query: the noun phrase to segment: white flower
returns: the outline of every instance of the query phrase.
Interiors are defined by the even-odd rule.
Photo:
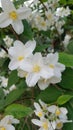
[[[52,69],[51,69],[45,65],[44,66],[44,61],[42,56],[41,53],[35,53],[32,57],[31,55],[31,59],[30,57],[28,61],[27,59],[27,61],[24,66],[24,63],[22,64],[21,69],[22,69],[28,73],[26,77],[26,82],[29,87],[35,86],[38,81],[41,77],[44,78],[49,78],[53,76],[53,74]]]
[[[55,105],[52,105],[48,107],[48,111],[54,114],[55,114],[56,117],[59,117],[60,121],[63,121],[61,122],[66,121],[67,121],[67,114],[68,112],[66,108],[62,107],[59,108],[59,107]]]
[[[55,25],[57,30],[60,35],[64,32],[64,29],[62,27],[65,23],[65,21],[64,20],[60,21],[62,20],[58,21],[57,20]]]
[[[52,76],[52,77],[48,79],[44,79],[42,78],[38,81],[38,85],[41,90],[43,90],[47,88],[51,83],[54,84],[55,84],[61,81],[61,77]]]
[[[3,39],[8,48],[12,45],[13,41],[12,37],[11,39],[8,35]]]
[[[31,10],[30,12],[30,9],[26,8],[25,6],[21,7],[18,9],[15,8],[13,4],[10,0],[1,0],[3,12],[1,13],[0,14],[0,27],[2,28],[6,27],[11,24],[13,28],[16,32],[16,33],[21,34],[23,32],[24,28],[24,27],[21,20],[26,19],[27,19],[30,14]]]
[[[16,87],[14,83],[9,89],[9,91],[12,91],[16,89]]]
[[[0,77],[1,87],[2,87],[6,88],[8,83],[8,78],[7,78],[3,76]]]
[[[34,124],[40,127],[40,129],[38,130],[54,130],[51,125],[52,124],[48,121],[49,120],[45,118],[40,120],[36,119],[33,119],[31,120],[33,124]]]
[[[51,10],[50,8],[49,10],[45,12],[46,18],[47,16],[48,24],[49,27],[54,24],[54,15],[52,11]]]
[[[68,45],[71,38],[71,36],[67,34],[66,35],[63,42],[64,47],[67,48]]]
[[[3,93],[4,91],[5,96],[9,94],[9,90],[3,89]]]
[[[8,56],[7,55],[6,52],[2,49],[0,51],[0,58],[4,58]]]
[[[42,108],[41,107],[38,103],[34,102],[34,106],[36,110],[34,111],[36,115],[40,118],[43,118],[45,113],[44,113]]]
[[[61,122],[58,118],[57,120],[51,121],[51,126],[52,124],[53,129],[60,129],[61,130],[61,129],[63,126],[63,122]]]
[[[63,8],[65,7],[59,7],[61,8],[57,8],[56,12],[56,16],[62,17],[70,15],[70,11],[69,7]]]
[[[42,78],[38,81],[38,85],[41,90],[42,90],[46,89],[49,85],[50,83],[54,84],[60,82],[61,80],[61,71],[62,73],[65,69],[65,66],[62,64],[58,62],[58,53],[52,54],[54,53],[51,53],[47,55],[48,56],[44,58],[44,60],[45,64],[49,67],[48,68],[52,69],[53,73],[53,77],[52,75],[51,77],[46,79]]]
[[[21,65],[24,60],[25,63],[25,59],[30,56],[35,48],[36,44],[37,43],[33,40],[34,41],[28,41],[25,45],[21,42],[17,40],[14,42],[14,46],[9,48],[8,53],[9,51],[9,55],[11,60],[9,64],[9,68],[10,70],[14,70],[20,68]]]
[[[3,130],[15,130],[15,127],[11,124],[18,124],[19,122],[19,120],[18,120],[11,115],[7,115],[9,116],[5,116],[0,122],[0,129]]]

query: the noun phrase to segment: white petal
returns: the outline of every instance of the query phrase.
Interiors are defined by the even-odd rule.
[[[49,80],[44,80],[46,79],[42,80],[44,79],[38,81],[38,85],[40,89],[41,90],[42,90],[46,89],[49,85],[50,84]]]
[[[0,27],[2,28],[6,27],[12,23],[12,20],[8,18],[10,17],[5,13],[1,13],[0,16]]]
[[[38,81],[40,77],[38,74],[35,74],[31,73],[27,75],[29,76],[26,77],[26,82],[29,87],[35,86]]]
[[[14,29],[17,34],[21,34],[23,32],[24,28],[24,27],[22,23],[22,21],[17,19],[18,20],[14,20],[12,24],[13,29]]]
[[[10,70],[14,70],[18,68],[19,66],[19,62],[14,59],[12,59],[9,64],[9,66],[8,66]]]
[[[61,77],[58,77],[54,76],[50,79],[50,83],[55,84],[55,83],[59,83],[61,81]]]
[[[15,130],[15,127],[12,125],[5,125],[6,130]]]
[[[54,121],[52,122],[51,122],[53,129],[56,129],[56,122]]]
[[[62,107],[60,109],[63,114],[65,115],[69,112],[68,111],[66,108]]]
[[[63,72],[65,69],[65,65],[61,64],[62,63],[57,63],[56,67],[58,67],[56,68],[60,70],[59,71]]]
[[[32,121],[31,119],[32,123],[38,126],[42,126],[42,124],[40,120],[36,119],[32,119]]]
[[[32,62],[37,64],[38,65],[42,65],[43,64],[43,60],[42,56],[40,52],[36,52],[33,57],[33,61]]]
[[[23,71],[30,72],[32,71],[32,66],[31,62],[30,62],[26,59],[25,58],[20,67],[20,69],[22,69]]]
[[[26,53],[25,57],[27,55],[28,56],[33,52],[36,46],[36,41],[34,40],[31,41],[31,40],[27,42],[26,41],[25,48],[25,55]]]
[[[35,102],[34,101],[34,106],[37,110],[41,110],[41,108],[39,104]]]
[[[40,73],[41,77],[47,79],[52,78],[50,77],[54,76],[53,70],[48,68],[49,67],[43,67]]]
[[[52,113],[56,113],[55,112],[57,108],[55,105],[52,105],[48,107],[48,111]]]
[[[17,39],[14,43],[14,46],[9,48],[8,52],[10,56],[14,57],[23,56],[24,56],[24,50],[25,48],[23,43],[18,40]]]
[[[51,63],[52,64],[54,64],[58,62],[58,53],[53,53],[55,54],[52,53],[50,54],[48,54],[47,57]]]
[[[17,11],[19,18],[20,19],[27,19],[31,13],[31,9],[27,8],[26,7],[26,6],[19,8]]]
[[[2,8],[5,12],[9,12],[13,10],[15,10],[15,8],[13,4],[10,0],[1,0]]]

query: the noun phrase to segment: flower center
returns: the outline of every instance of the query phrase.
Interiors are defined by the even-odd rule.
[[[48,129],[48,123],[46,122],[43,123],[43,128],[46,130]]]
[[[50,15],[49,13],[47,16],[48,19],[51,19],[52,17],[51,13]]]
[[[18,59],[20,61],[21,61],[25,58],[23,56],[19,56]]]
[[[41,22],[41,24],[44,28],[46,25],[46,24],[43,20],[43,22]]]
[[[38,115],[40,117],[42,117],[43,113],[42,115],[42,112],[38,112],[37,116]]]
[[[9,13],[9,15],[12,20],[16,20],[18,16],[16,12],[14,11],[13,11]]]
[[[61,113],[62,112],[58,109],[57,108],[55,113],[58,117]]]
[[[0,130],[6,130],[6,128],[2,127],[1,126]]]
[[[33,70],[33,72],[39,72],[41,68],[40,67],[39,65],[34,65]]]
[[[58,122],[60,123],[57,123],[57,128],[60,129],[64,126],[63,125],[62,122]]]
[[[49,67],[53,69],[54,67],[54,65],[50,64]]]

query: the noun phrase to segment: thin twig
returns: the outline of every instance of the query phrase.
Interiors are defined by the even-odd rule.
[[[1,47],[8,55],[8,50],[2,45],[0,45],[0,49]]]
[[[17,40],[20,40],[18,35],[17,34],[14,30],[12,26],[10,24],[10,29],[13,33]]]
[[[40,2],[46,10],[47,11],[48,11],[47,7],[45,5],[42,0],[39,0]]]

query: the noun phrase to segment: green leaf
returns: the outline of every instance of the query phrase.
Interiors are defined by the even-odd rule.
[[[9,106],[5,109],[5,113],[8,114],[10,114],[16,117],[16,118],[20,118],[24,117],[29,116],[32,114],[33,110],[29,107],[24,106],[24,105],[17,104],[13,104]]]
[[[68,45],[67,47],[69,52],[72,54],[73,54],[73,39]]]
[[[17,89],[12,91],[6,96],[5,105],[6,106],[17,100],[20,96],[24,93],[25,89]]]
[[[17,80],[18,82],[19,77],[17,75],[17,71],[15,70],[11,72],[9,76],[8,83],[8,87],[9,87],[14,84],[16,84]]]
[[[59,62],[63,63],[66,67],[72,67],[73,65],[73,55],[68,54],[64,53],[59,53]]]
[[[60,91],[56,88],[52,86],[50,86],[50,87],[41,92],[37,98],[37,99],[41,99],[43,101],[47,103],[51,103],[56,101],[58,97],[62,95],[62,92]]]
[[[57,101],[58,105],[62,105],[66,103],[72,98],[73,98],[73,96],[71,95],[63,95],[59,97]]]
[[[2,88],[0,88],[0,99],[3,99],[4,97],[4,92]]]
[[[33,39],[33,34],[31,28],[31,27],[27,21],[25,19],[23,22],[24,26],[24,30],[23,35],[24,33],[24,37],[26,37],[31,40]]]
[[[62,81],[58,84],[63,88],[64,88],[68,89],[73,90],[73,69],[69,68],[65,68],[67,69],[63,72],[62,79]]]
[[[41,52],[48,48],[50,46],[47,44],[45,45],[37,45],[36,50],[35,48],[35,52]]]

